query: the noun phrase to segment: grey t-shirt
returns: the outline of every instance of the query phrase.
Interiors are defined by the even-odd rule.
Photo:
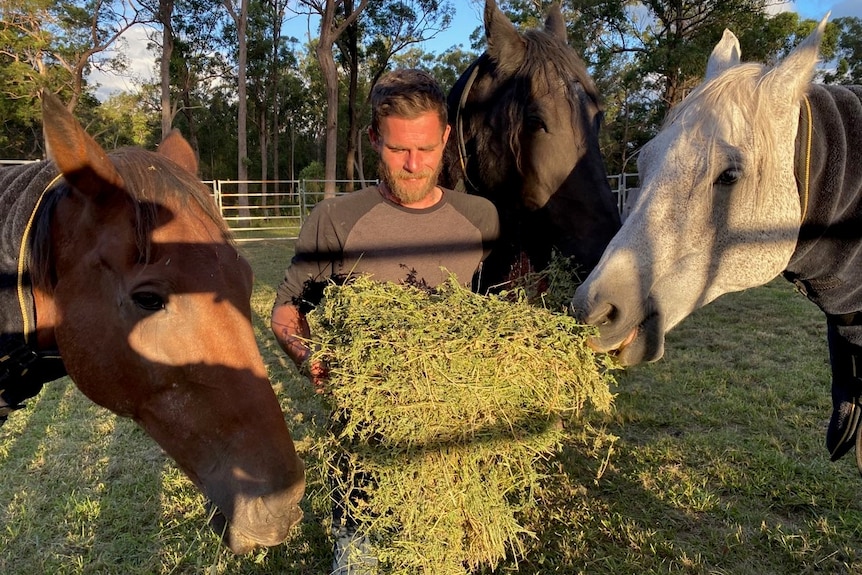
[[[332,278],[343,278],[361,274],[368,275],[377,281],[402,282],[409,279],[434,287],[453,273],[461,283],[468,284],[498,237],[499,221],[495,206],[484,198],[443,189],[443,198],[432,207],[421,209],[406,208],[384,198],[376,186],[342,196],[325,200],[315,207],[301,229],[295,248],[295,254],[278,289],[275,304],[316,304],[319,297],[319,286]]]

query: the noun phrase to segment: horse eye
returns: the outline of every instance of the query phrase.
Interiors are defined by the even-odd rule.
[[[742,170],[738,168],[729,168],[721,173],[716,180],[715,183],[719,185],[724,185],[726,186],[735,184],[742,176]]]
[[[526,118],[526,123],[529,129],[534,132],[539,131],[548,132],[547,126],[541,117],[535,115],[531,115]]]
[[[158,294],[151,292],[139,292],[132,295],[133,302],[140,308],[147,311],[157,311],[165,309],[166,303],[164,299]]]

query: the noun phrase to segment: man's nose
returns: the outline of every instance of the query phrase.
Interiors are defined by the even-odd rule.
[[[421,169],[421,165],[420,154],[416,151],[410,150],[407,154],[405,159],[404,170],[411,173],[415,172]]]

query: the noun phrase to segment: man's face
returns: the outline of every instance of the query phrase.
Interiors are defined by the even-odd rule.
[[[380,177],[392,195],[403,205],[414,204],[424,199],[435,189],[438,177],[442,168],[442,158],[450,130],[448,125],[442,126],[438,115],[430,111],[411,119],[393,116],[381,118],[379,124],[379,134],[370,129],[369,134],[373,146],[380,156]]]

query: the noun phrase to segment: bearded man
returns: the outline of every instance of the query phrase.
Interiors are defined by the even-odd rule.
[[[499,219],[494,205],[485,198],[456,192],[436,185],[450,128],[447,121],[446,96],[435,80],[423,70],[401,69],[382,76],[371,92],[372,117],[368,136],[379,157],[380,184],[318,203],[302,226],[290,264],[278,288],[270,325],[281,347],[321,393],[328,386],[326,366],[308,361],[312,353],[307,343],[311,336],[305,314],[319,303],[325,284],[364,274],[379,282],[407,282],[434,287],[453,275],[462,283],[477,286],[482,261],[487,257],[499,233]],[[343,514],[336,496],[333,525],[336,538],[334,574],[372,572],[373,559],[352,551],[362,544],[354,540],[356,526]]]

